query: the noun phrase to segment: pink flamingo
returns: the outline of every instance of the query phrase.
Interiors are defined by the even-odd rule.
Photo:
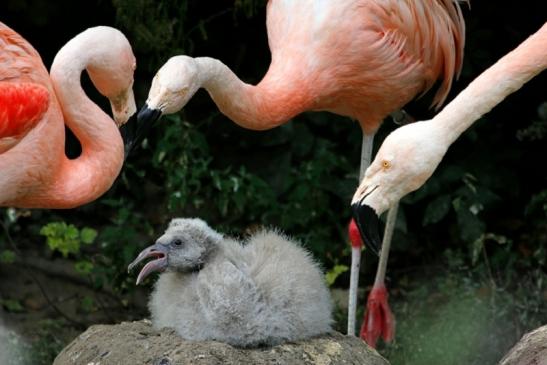
[[[374,212],[361,222],[362,234],[369,232],[368,225],[374,226],[378,216],[405,195],[421,187],[433,173],[451,144],[468,128],[483,115],[488,112],[510,94],[521,88],[525,83],[547,68],[547,22],[538,31],[480,75],[465,89],[431,120],[418,122],[398,128],[385,139],[373,162],[367,170],[365,176],[352,201],[358,212],[362,209]],[[356,220],[362,219],[358,214]]]
[[[0,206],[8,206],[34,208],[72,208],[94,200],[109,189],[120,170],[124,159],[124,144],[117,126],[125,123],[136,110],[132,88],[135,59],[128,41],[122,33],[110,27],[97,27],[86,30],[68,42],[56,55],[49,76],[37,51],[23,38],[4,24],[0,24]],[[80,84],[80,75],[85,68],[89,72],[90,78],[101,94],[110,100],[116,123],[86,96]],[[81,143],[82,153],[77,159],[68,159],[65,154],[65,123],[74,133]]]
[[[454,0],[339,0],[269,0],[267,7],[267,30],[272,59],[269,70],[257,86],[244,83],[222,62],[211,58],[172,57],[154,76],[146,106],[139,113],[139,119],[149,121],[180,110],[201,86],[205,88],[223,113],[242,127],[255,130],[266,130],[281,125],[300,113],[309,110],[324,110],[357,119],[363,131],[363,142],[361,172],[365,170],[370,161],[373,137],[385,116],[400,108],[416,96],[425,92],[442,76],[443,81],[434,99],[434,105],[439,106],[446,97],[454,76],[461,68],[464,39],[464,23],[458,3]],[[352,248],[352,263],[348,320],[348,334],[354,334],[359,265],[361,246]],[[374,248],[376,240],[368,243]]]

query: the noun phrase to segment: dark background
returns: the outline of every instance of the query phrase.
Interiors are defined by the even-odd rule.
[[[0,235],[0,294],[6,323],[27,338],[36,363],[47,363],[75,332],[94,322],[112,322],[145,316],[146,288],[138,292],[124,269],[139,250],[154,240],[173,216],[199,216],[223,232],[242,236],[262,225],[275,226],[304,242],[329,272],[335,294],[348,286],[349,249],[346,228],[350,216],[349,203],[357,182],[361,135],[357,123],[326,113],[305,113],[284,126],[268,132],[245,132],[221,115],[205,91],[200,91],[181,114],[164,119],[129,161],[112,189],[98,201],[71,211],[33,211],[1,209],[4,228]],[[547,218],[547,76],[544,72],[513,94],[461,136],[450,149],[438,169],[425,186],[402,201],[388,271],[390,301],[399,322],[396,343],[379,348],[393,364],[494,364],[525,331],[547,322],[547,282],[546,278]],[[0,8],[0,20],[20,33],[38,50],[48,68],[57,50],[79,31],[99,24],[119,27],[132,43],[138,62],[135,89],[138,105],[143,105],[153,73],[172,55],[210,56],[222,60],[246,82],[257,83],[268,68],[269,56],[266,33],[264,1],[107,0],[89,1],[4,0]],[[547,5],[540,0],[521,2],[472,1],[470,9],[463,4],[467,39],[463,72],[453,88],[448,101],[480,73],[538,29],[547,19]],[[362,304],[372,282],[377,258],[366,252],[361,278]],[[408,105],[405,110],[418,120],[432,118],[429,95]],[[396,126],[388,118],[378,134],[375,147]],[[88,228],[99,234],[89,245],[80,233]],[[343,307],[337,311],[338,329],[345,329]],[[41,282],[51,294],[46,302],[35,281]],[[94,99],[106,109],[108,104],[87,87]],[[65,258],[58,249],[76,242]],[[86,292],[64,286],[66,282],[86,287]],[[57,292],[77,292],[64,301]],[[78,153],[72,140],[69,153]],[[23,280],[14,290],[12,283]]]

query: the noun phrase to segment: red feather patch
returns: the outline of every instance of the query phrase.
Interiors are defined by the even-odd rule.
[[[23,136],[34,127],[47,110],[49,103],[49,93],[47,89],[39,84],[27,83],[20,83],[0,82],[0,138],[11,137],[19,137]]]

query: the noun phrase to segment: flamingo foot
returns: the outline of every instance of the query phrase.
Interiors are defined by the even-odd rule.
[[[370,346],[375,348],[378,338],[381,336],[385,342],[390,342],[394,339],[395,331],[395,319],[388,303],[388,294],[385,285],[382,283],[373,287],[368,297],[366,309],[360,333],[360,337]]]

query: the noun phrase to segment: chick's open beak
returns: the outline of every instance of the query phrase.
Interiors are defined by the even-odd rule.
[[[137,278],[136,285],[138,285],[151,273],[155,271],[163,271],[167,266],[167,261],[168,251],[163,245],[159,244],[155,244],[143,250],[138,256],[128,267],[128,272],[130,271],[138,264],[142,261],[150,257],[153,257],[157,259],[148,262],[142,269],[139,274]]]

